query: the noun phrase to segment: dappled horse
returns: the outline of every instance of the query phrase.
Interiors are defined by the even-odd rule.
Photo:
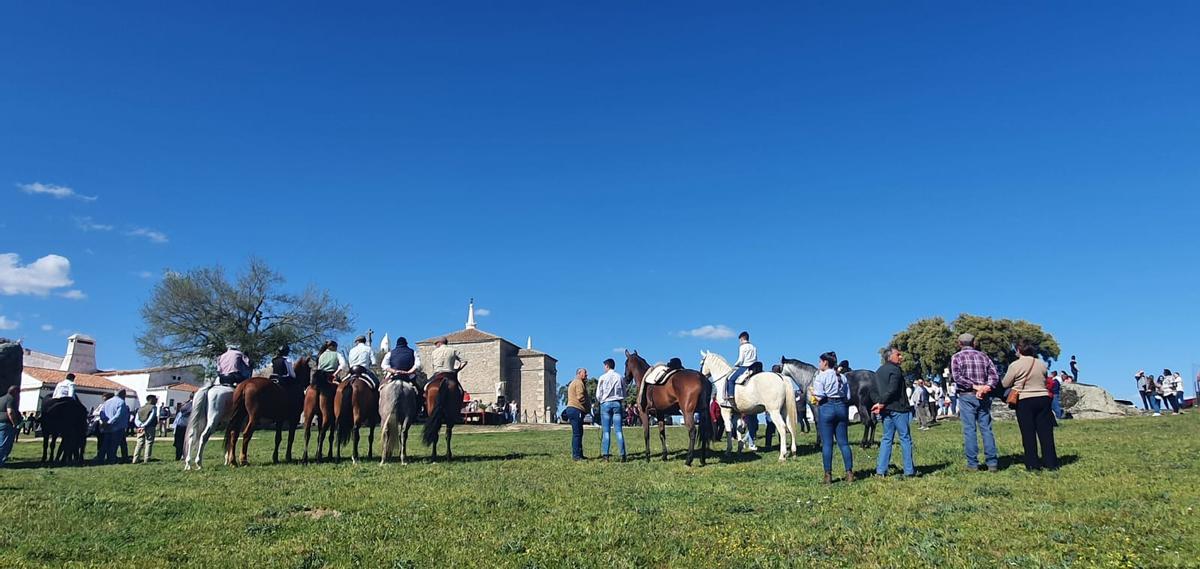
[[[796,431],[796,404],[793,383],[780,374],[772,372],[761,372],[752,375],[735,389],[733,408],[721,405],[721,412],[727,433],[726,458],[730,455],[736,432],[736,421],[738,416],[752,415],[765,411],[781,438],[778,460],[783,461],[788,457],[788,435],[791,435],[791,455],[797,452]],[[701,375],[713,378],[715,392],[724,394],[726,383],[735,370],[721,355],[711,352],[701,351]],[[738,445],[740,451],[743,443],[739,440]]]
[[[368,459],[373,455],[374,428],[379,424],[379,393],[363,376],[363,372],[356,368],[356,372],[338,384],[334,399],[334,412],[337,435],[337,460],[340,461],[342,448],[348,442],[353,442],[352,461],[357,464],[359,456],[360,427],[369,428],[368,443]]]
[[[43,401],[41,422],[43,441],[42,463],[55,462],[65,464],[83,465],[89,414],[87,410],[76,398],[58,399],[45,398]]]
[[[817,416],[817,406],[809,395],[815,376],[818,372],[818,367],[800,360],[781,357],[781,374],[792,381],[797,387],[796,395],[798,402],[798,419],[801,423],[801,432],[809,431],[807,416],[810,411],[815,423]]]
[[[380,390],[379,402],[382,436],[382,448],[380,465],[386,464],[393,454],[397,441],[400,448],[400,464],[407,464],[407,446],[409,429],[417,422],[422,406],[416,387],[410,382],[394,379],[385,384]]]
[[[647,462],[650,458],[650,416],[658,418],[663,461],[667,460],[668,456],[666,441],[665,418],[676,413],[682,414],[689,438],[686,465],[691,466],[698,437],[701,445],[700,464],[705,465],[713,421],[709,415],[709,403],[711,399],[712,385],[700,372],[693,370],[681,370],[673,374],[661,385],[650,386],[644,383],[645,374],[652,367],[635,351],[631,353],[626,349],[625,380],[638,383],[638,405],[643,428]],[[699,425],[695,424],[697,412],[699,416]]]
[[[323,377],[315,382],[311,359],[307,356],[300,357],[294,366],[295,380],[305,387],[302,415],[302,423],[304,427],[304,442],[303,461],[307,463],[309,459],[309,446],[313,419],[317,420],[318,439],[315,460],[321,461],[326,440],[328,437],[328,457],[333,455],[334,437],[332,433],[334,422],[334,408],[333,404],[336,388],[334,384]]]
[[[184,470],[201,469],[202,459],[204,448],[213,432],[226,427],[233,411],[232,403],[234,387],[220,384],[213,380],[201,387],[192,397],[192,411],[187,426],[184,459]],[[229,464],[230,455],[226,454],[226,464]]]
[[[456,423],[461,422],[462,405],[464,392],[456,373],[440,372],[435,374],[425,388],[426,408],[428,415],[422,434],[424,444],[432,447],[432,460],[436,460],[440,428],[445,424],[447,445],[446,452],[447,461],[452,459],[451,441],[453,428]]]
[[[233,466],[248,465],[247,451],[251,439],[259,421],[268,421],[275,424],[276,435],[272,462],[278,463],[283,429],[289,432],[286,456],[288,462],[292,462],[292,447],[303,404],[303,387],[296,381],[277,383],[265,377],[252,377],[238,384],[233,394],[232,413],[226,432],[226,462]],[[240,456],[235,460],[239,430],[243,439]]]

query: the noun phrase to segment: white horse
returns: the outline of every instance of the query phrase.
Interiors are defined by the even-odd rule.
[[[734,402],[737,415],[750,415],[766,411],[780,436],[780,462],[788,457],[788,434],[791,435],[790,455],[797,452],[796,404],[793,383],[779,374],[770,371],[753,375],[735,389]],[[714,379],[714,393],[724,393],[725,383],[731,376],[734,370],[723,357],[716,353],[702,351],[701,373]],[[735,410],[722,405],[721,410],[727,433],[726,455],[730,455],[735,434]]]
[[[213,380],[199,389],[192,398],[193,409],[188,422],[185,451],[185,463],[184,470],[200,470],[204,448],[213,432],[226,427],[232,415],[232,399],[234,390],[232,386],[222,385]]]

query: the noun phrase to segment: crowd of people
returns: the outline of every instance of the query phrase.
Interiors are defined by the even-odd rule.
[[[1184,392],[1184,380],[1179,372],[1173,372],[1169,369],[1164,369],[1162,374],[1156,377],[1153,373],[1148,374],[1143,370],[1138,372],[1134,377],[1144,410],[1152,412],[1152,416],[1161,416],[1163,412],[1168,411],[1175,415],[1181,414],[1185,403]]]

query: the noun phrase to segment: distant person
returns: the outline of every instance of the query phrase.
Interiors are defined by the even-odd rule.
[[[573,460],[579,461],[584,459],[583,450],[583,418],[590,410],[590,402],[586,386],[587,372],[586,368],[579,368],[574,379],[569,383],[567,391],[567,406],[563,413],[564,418],[570,423],[572,429],[571,450]]]
[[[738,335],[739,345],[739,356],[733,365],[735,369],[726,382],[725,395],[731,406],[733,405],[736,382],[742,375],[756,366],[761,371],[761,364],[758,360],[756,347],[750,343],[750,336],[747,331],[743,331]]]
[[[141,456],[143,463],[148,463],[152,454],[152,450],[155,440],[158,421],[158,415],[157,396],[148,394],[146,403],[139,408],[133,420],[136,430],[136,442],[131,463],[136,464]]]
[[[375,386],[379,385],[378,378],[374,373],[371,368],[376,365],[375,356],[372,348],[368,344],[365,336],[360,335],[355,340],[355,345],[349,350],[348,364],[351,370],[358,370],[359,373],[366,375]]]
[[[915,410],[919,425],[919,430],[924,431],[929,430],[930,423],[928,403],[929,398],[929,394],[923,379],[916,379],[913,384],[913,388],[909,398],[909,403]]]
[[[235,386],[242,381],[250,378],[252,374],[252,368],[249,359],[236,345],[230,344],[225,352],[217,360],[217,370],[219,382],[223,384]]]
[[[883,430],[876,469],[876,476],[886,476],[889,468],[894,438],[898,437],[901,448],[903,465],[903,476],[911,477],[916,475],[910,426],[912,418],[912,408],[905,395],[905,383],[903,371],[900,366],[903,360],[903,353],[895,347],[891,347],[886,350],[886,362],[876,371],[876,386],[879,400],[872,408],[872,412],[882,418]]]
[[[129,420],[130,410],[125,400],[127,392],[122,388],[103,404],[100,414],[101,427],[105,434],[103,440],[104,447],[101,456],[101,462],[107,464],[117,463],[117,449],[125,438],[125,434]]]
[[[0,396],[0,467],[6,463],[18,435],[17,430],[21,422],[21,415],[19,409],[19,402],[20,388],[18,384],[9,387],[4,395]]]
[[[926,385],[929,396],[928,406],[930,414],[930,424],[937,424],[938,406],[943,396],[943,391],[940,385],[935,381],[931,381],[925,380]]]
[[[1036,357],[1038,349],[1034,343],[1022,338],[1017,345],[1019,358],[1009,366],[1001,383],[1002,387],[1015,389],[1020,394],[1016,409],[1016,416],[1023,444],[1025,466],[1028,471],[1046,470],[1057,470],[1059,466],[1053,430],[1054,417],[1051,408],[1051,397],[1046,385],[1047,376],[1045,363]],[[1039,459],[1039,444],[1042,453]]]
[[[1176,390],[1176,395],[1177,401],[1182,413],[1182,411],[1186,404],[1184,386],[1184,380],[1179,372],[1175,372],[1173,375],[1173,380]]]
[[[463,358],[455,348],[449,346],[446,338],[440,338],[435,343],[435,348],[431,355],[432,372],[430,378],[439,373],[444,373],[449,374],[457,379],[457,375],[460,370],[467,365],[468,361]]]
[[[986,465],[989,472],[998,472],[998,453],[992,428],[991,403],[991,393],[999,386],[1000,380],[994,364],[988,356],[975,348],[975,337],[969,333],[962,333],[958,339],[960,349],[951,359],[951,375],[958,388],[960,415],[964,438],[964,452],[967,470],[978,470],[978,438],[982,438]]]
[[[102,462],[106,448],[105,443],[105,429],[101,417],[104,404],[113,397],[113,393],[108,392],[101,394],[101,402],[94,406],[90,414],[90,423],[89,428],[95,435],[97,440],[95,462],[99,463]]]
[[[948,408],[950,416],[958,416],[958,389],[956,384],[948,379],[949,372],[949,368],[946,369],[947,379],[946,378],[947,384],[946,390],[948,399]]]
[[[1061,420],[1064,418],[1065,414],[1061,404],[1061,388],[1062,384],[1057,371],[1055,371],[1046,379],[1046,386],[1051,396],[1051,410],[1056,419]]]
[[[603,364],[605,371],[598,380],[596,399],[600,407],[602,460],[609,461],[611,444],[610,430],[615,431],[615,436],[620,454],[621,463],[626,461],[626,449],[622,426],[622,404],[626,396],[626,388],[623,377],[615,371],[615,361],[610,358],[604,360]]]
[[[1069,363],[1071,374],[1071,381],[1077,383],[1079,379],[1078,372],[1078,367],[1076,357],[1075,355],[1072,355]]]
[[[192,401],[190,400],[185,403],[177,403],[173,421],[175,456],[176,461],[182,460],[186,443],[186,438],[187,426],[192,410]]]
[[[841,453],[847,482],[854,482],[853,460],[848,438],[849,416],[848,412],[849,390],[848,380],[836,370],[838,363],[836,352],[826,352],[819,356],[819,371],[813,380],[812,393],[818,403],[818,412],[817,425],[822,445],[822,459],[825,474],[823,481],[826,485],[832,482],[832,468],[833,446],[836,441]]]
[[[1175,375],[1168,369],[1164,369],[1163,375],[1159,377],[1159,381],[1160,393],[1166,403],[1172,410],[1174,415],[1180,415],[1180,403],[1176,394],[1177,390],[1175,384]]]
[[[76,377],[74,373],[67,373],[63,381],[61,381],[56,385],[52,395],[52,400],[67,399],[74,399],[78,400],[76,393],[76,386],[75,381]]]
[[[273,382],[281,384],[289,384],[295,380],[294,363],[290,356],[290,346],[285,344],[278,349],[276,354],[271,361],[271,367],[270,378]]]
[[[1143,371],[1139,371],[1135,376],[1136,385],[1145,411],[1151,411],[1152,407],[1153,391],[1153,380]]]

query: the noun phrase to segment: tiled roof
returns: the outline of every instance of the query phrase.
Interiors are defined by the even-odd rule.
[[[115,391],[121,389],[132,391],[119,384],[99,375],[75,373],[75,382],[78,387]],[[33,367],[24,367],[23,372],[46,385],[54,385],[64,380],[68,372],[64,371]]]
[[[484,342],[500,340],[507,341],[500,337],[477,329],[470,329],[468,328],[442,336],[437,336],[418,342],[418,344],[432,344],[443,337],[446,338],[448,343],[455,344]]]
[[[174,370],[184,370],[199,366],[193,365],[176,365],[172,366],[162,366],[131,370],[117,370],[98,372],[94,375],[106,376],[129,375]]]
[[[186,392],[191,393],[196,393],[199,389],[196,385],[180,382],[164,386],[164,388],[173,390]]]
[[[543,352],[533,349],[522,348],[518,352],[518,357],[533,356],[542,356],[547,357],[553,360],[557,361],[556,359]]]

